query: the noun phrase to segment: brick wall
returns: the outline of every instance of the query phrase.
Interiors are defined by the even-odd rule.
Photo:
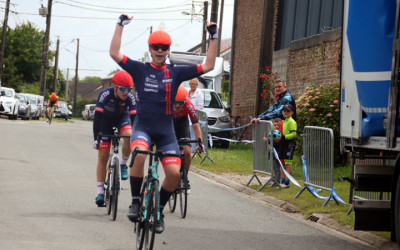
[[[250,122],[249,115],[254,116],[254,111],[257,92],[258,73],[261,41],[262,27],[264,0],[258,0],[250,1],[246,0],[236,0],[237,7],[235,32],[235,42],[233,54],[233,58],[234,62],[232,70],[233,74],[233,80],[231,84],[231,116],[241,116],[241,123],[244,124]],[[251,137],[251,130],[247,130],[249,136]]]
[[[286,76],[286,80],[289,92],[296,98],[305,92],[305,88],[314,83],[319,85],[324,83],[337,82],[340,80],[340,68],[341,46],[341,29],[330,31],[322,34],[298,40],[292,42],[288,57],[288,62]]]

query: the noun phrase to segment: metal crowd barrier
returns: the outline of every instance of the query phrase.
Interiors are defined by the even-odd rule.
[[[273,181],[272,173],[274,168],[272,167],[273,161],[273,153],[270,149],[272,148],[273,140],[268,140],[268,142],[263,142],[263,137],[269,137],[273,129],[273,125],[271,121],[266,121],[262,120],[258,122],[260,123],[255,123],[253,129],[253,140],[255,140],[253,147],[253,174],[250,180],[248,181],[247,186],[251,183],[251,181],[255,178],[261,186],[259,190],[265,187],[269,182]],[[271,176],[263,186],[257,174],[259,173]]]
[[[331,192],[329,197],[322,197],[326,199],[324,206],[332,199],[338,203],[338,201],[334,194],[333,178],[334,158],[334,138],[332,129],[312,126],[305,126],[303,132],[303,154],[307,162],[306,166],[304,186],[295,197],[296,198],[305,190],[309,191],[315,196],[321,198],[318,194],[320,188]]]
[[[215,163],[209,155],[208,152],[208,136],[209,132],[208,125],[208,118],[207,114],[203,111],[199,110],[196,110],[196,113],[198,117],[201,130],[202,134],[202,142],[205,148],[205,155],[203,158],[201,155],[196,149],[196,151],[193,155],[192,158],[193,158],[197,155],[199,156],[201,160],[200,165],[204,162],[205,159],[208,159]]]

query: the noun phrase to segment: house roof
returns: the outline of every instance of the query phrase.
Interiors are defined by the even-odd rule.
[[[82,99],[93,100],[93,99],[97,99],[98,95],[103,88],[103,85],[100,83],[78,83],[77,87],[78,87],[77,95],[81,95]],[[69,90],[70,88],[70,96],[74,96],[75,90],[75,85],[73,82],[69,82],[68,85]]]

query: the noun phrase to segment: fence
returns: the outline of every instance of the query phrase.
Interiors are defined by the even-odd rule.
[[[205,148],[205,155],[203,158],[197,150],[196,151],[193,155],[192,157],[194,158],[197,154],[199,156],[201,160],[200,165],[204,162],[205,159],[208,159],[215,163],[209,155],[208,152],[208,138],[209,134],[208,123],[208,119],[207,115],[204,111],[198,110],[196,110],[196,113],[198,117],[201,130],[202,134],[202,142]]]
[[[253,174],[250,180],[248,181],[247,186],[251,183],[251,181],[255,178],[261,186],[259,190],[263,189],[269,182],[273,180],[272,176],[273,168],[272,166],[273,162],[273,152],[271,151],[273,140],[271,139],[266,142],[263,141],[262,138],[265,137],[269,138],[272,130],[273,126],[271,121],[262,121],[254,124],[253,131],[253,140],[255,140],[253,147]],[[263,186],[257,175],[257,173],[265,174],[271,176]]]
[[[334,138],[332,129],[312,126],[304,126],[303,143],[303,158],[304,186],[295,197],[296,198],[305,190],[309,191],[316,197],[326,200],[324,206],[332,199],[338,203],[338,201],[345,203],[336,193],[334,189],[333,182],[334,152]],[[321,196],[317,193],[322,189],[330,191],[330,197],[325,197]]]

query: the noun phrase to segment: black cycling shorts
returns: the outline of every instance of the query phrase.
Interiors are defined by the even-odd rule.
[[[174,118],[174,123],[175,133],[177,140],[184,138],[190,139],[190,133],[188,116],[183,116],[185,117],[178,117]],[[182,145],[186,145],[190,146],[190,144],[189,143],[185,143]]]

